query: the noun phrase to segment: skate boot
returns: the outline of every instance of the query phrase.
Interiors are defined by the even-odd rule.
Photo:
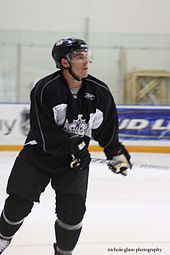
[[[0,254],[2,254],[4,250],[8,247],[11,241],[12,240],[7,240],[0,237]]]
[[[63,254],[68,255],[72,255],[72,251],[66,251],[60,250],[57,246],[55,242],[53,246],[54,247],[54,251],[55,251],[54,255],[62,255]]]

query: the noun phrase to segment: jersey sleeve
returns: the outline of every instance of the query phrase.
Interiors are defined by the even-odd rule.
[[[51,154],[55,154],[60,155],[65,154],[69,145],[70,141],[68,134],[61,128],[63,127],[58,126],[55,122],[53,114],[51,107],[51,103],[52,95],[49,93],[43,88],[39,88],[38,84],[33,90],[32,89],[31,96],[30,121],[31,131],[35,140],[36,140],[37,144],[43,151],[48,153]]]
[[[92,133],[94,140],[98,141],[99,145],[103,148],[105,153],[108,158],[109,155],[109,159],[112,156],[117,154],[121,146],[120,142],[119,141],[119,135],[118,137],[119,130],[118,115],[115,103],[113,98],[111,92],[107,91],[104,95],[102,100],[100,100],[100,109],[102,109],[103,115],[103,120],[100,126],[96,129],[94,129]]]

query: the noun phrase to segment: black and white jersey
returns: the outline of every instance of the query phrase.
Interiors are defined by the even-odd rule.
[[[111,93],[106,84],[90,75],[87,78],[83,79],[82,86],[79,90],[75,92],[70,90],[65,79],[64,78],[61,71],[58,71],[40,80],[31,91],[30,125],[30,131],[26,140],[22,153],[28,157],[32,157],[33,161],[45,161],[45,165],[51,165],[56,166],[63,161],[61,160],[67,158],[67,151],[70,141],[70,134],[76,134],[84,136],[87,146],[91,138],[97,141],[105,150],[105,152],[113,150],[119,145],[118,136],[118,120],[116,107]]]

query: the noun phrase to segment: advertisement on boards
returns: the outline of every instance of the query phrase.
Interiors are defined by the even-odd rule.
[[[0,145],[22,145],[28,132],[29,128],[29,107],[31,107],[27,104],[0,104]]]
[[[142,140],[146,141],[153,140],[161,142],[162,141],[170,141],[170,107],[154,107],[146,106],[148,107],[140,106],[120,106],[118,107],[119,123],[119,131],[120,129],[119,135],[122,140],[130,141],[137,140],[139,141]]]

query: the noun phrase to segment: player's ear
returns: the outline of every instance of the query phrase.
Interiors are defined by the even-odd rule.
[[[63,67],[63,68],[68,69],[70,66],[67,59],[65,58],[61,58],[60,62]]]

